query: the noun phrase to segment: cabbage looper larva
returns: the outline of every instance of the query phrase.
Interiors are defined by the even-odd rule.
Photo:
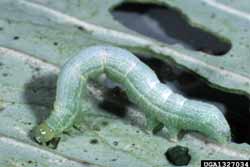
[[[69,60],[63,67],[59,75],[57,86],[56,100],[54,104],[54,110],[46,121],[39,125],[34,131],[35,139],[41,143],[47,142],[64,131],[64,130],[72,125],[80,109],[80,103],[87,103],[87,101],[82,101],[80,97],[86,95],[87,91],[86,85],[89,77],[96,77],[104,72],[112,80],[121,84],[126,88],[126,92],[130,100],[137,105],[144,112],[147,119],[147,126],[148,130],[152,130],[160,123],[167,127],[170,139],[176,139],[180,130],[190,130],[199,132],[220,143],[227,143],[230,139],[230,128],[222,113],[214,105],[194,100],[187,99],[180,95],[175,93],[166,85],[161,83],[154,72],[148,66],[143,63],[135,56],[129,52],[119,48],[108,46],[94,46],[84,50],[78,55]]]

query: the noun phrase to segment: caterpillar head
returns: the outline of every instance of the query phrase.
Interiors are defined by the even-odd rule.
[[[55,134],[52,129],[48,127],[47,123],[42,123],[33,130],[33,134],[34,138],[37,142],[42,144],[47,142],[51,140],[55,137]]]

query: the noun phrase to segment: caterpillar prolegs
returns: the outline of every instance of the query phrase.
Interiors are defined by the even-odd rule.
[[[34,134],[35,138],[38,142],[42,143],[46,142],[59,135],[67,128],[72,125],[77,115],[80,111],[80,103],[86,103],[87,107],[87,101],[82,101],[81,96],[87,95],[87,82],[90,77],[92,78],[104,73],[112,80],[121,84],[125,87],[129,100],[137,105],[145,114],[147,121],[147,126],[148,130],[152,130],[160,123],[167,127],[169,137],[175,140],[180,130],[190,130],[199,132],[220,143],[225,143],[229,141],[231,137],[229,126],[222,113],[218,108],[211,104],[185,98],[181,95],[175,93],[166,85],[161,83],[154,72],[134,55],[126,50],[110,46],[94,46],[83,50],[76,56],[72,58],[63,66],[58,78],[57,85],[56,100],[54,104],[54,110],[50,115],[48,119],[34,129]]]

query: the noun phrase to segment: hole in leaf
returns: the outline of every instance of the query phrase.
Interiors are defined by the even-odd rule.
[[[126,94],[122,89],[118,87],[114,87],[114,88],[109,89],[105,92],[104,93],[104,101],[98,105],[98,106],[106,111],[116,115],[120,117],[125,117],[127,112],[127,108],[126,107],[129,102],[127,98]]]
[[[18,40],[19,38],[19,36],[14,36],[13,38],[14,40]]]
[[[89,143],[94,144],[98,144],[98,140],[97,139],[93,139],[89,141],[91,142]]]
[[[149,37],[154,38],[160,41],[170,44],[180,43],[186,48],[204,52],[213,55],[217,56],[226,54],[232,47],[230,42],[224,38],[216,36],[211,33],[205,31],[200,28],[192,26],[188,23],[188,20],[185,15],[182,14],[178,11],[169,7],[164,7],[159,5],[153,4],[127,3],[123,3],[113,9],[112,14],[114,18],[127,27],[135,31],[145,35]]]
[[[117,146],[119,144],[116,140],[115,142],[114,140],[113,145]]]
[[[7,77],[8,75],[8,73],[3,73],[2,75],[3,77]]]
[[[80,26],[76,27],[79,29],[77,30],[84,31],[84,27]]]

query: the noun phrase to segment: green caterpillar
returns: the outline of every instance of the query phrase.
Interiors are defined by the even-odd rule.
[[[154,72],[148,66],[143,63],[135,56],[129,52],[119,48],[108,46],[94,46],[84,50],[78,55],[69,60],[63,67],[59,75],[57,85],[56,100],[54,104],[54,110],[46,121],[35,128],[34,133],[35,138],[38,142],[42,143],[46,142],[59,135],[66,129],[72,125],[79,112],[84,110],[80,109],[80,103],[86,103],[87,107],[87,101],[80,100],[87,94],[87,82],[89,78],[97,77],[104,72],[110,79],[123,85],[125,88],[130,101],[136,104],[145,114],[147,121],[147,129],[152,130],[161,123],[167,128],[170,139],[177,139],[178,133],[182,130],[190,130],[199,132],[220,143],[225,143],[231,140],[230,128],[228,124],[220,110],[213,105],[195,100],[191,100],[173,92],[167,85],[161,83]]]

